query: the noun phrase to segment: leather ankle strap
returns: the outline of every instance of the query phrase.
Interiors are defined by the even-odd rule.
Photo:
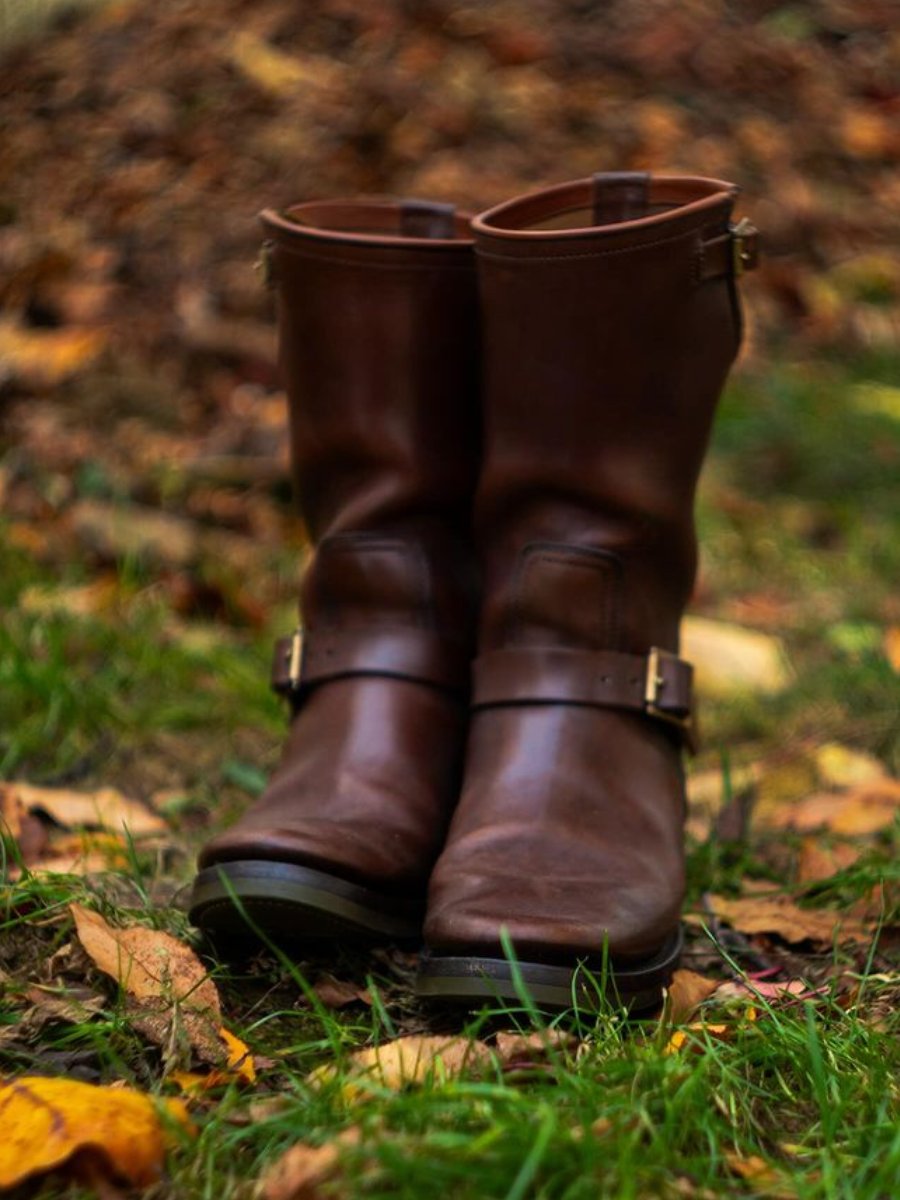
[[[654,648],[646,655],[635,655],[612,651],[590,651],[560,647],[516,647],[488,652],[474,661],[473,708],[522,703],[569,703],[637,712],[678,727],[690,748],[693,741],[691,726],[693,667],[669,652]]]
[[[272,669],[272,687],[277,692],[297,700],[312,686],[335,678],[354,676],[377,676],[410,680],[461,691],[468,686],[468,656],[464,648],[431,630],[411,628],[405,629],[365,631],[327,630],[300,632],[276,641]]]

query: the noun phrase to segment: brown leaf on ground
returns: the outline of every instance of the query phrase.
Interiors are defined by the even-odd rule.
[[[514,1032],[499,1032],[495,1037],[494,1051],[502,1067],[507,1070],[513,1070],[538,1064],[545,1063],[556,1055],[577,1050],[580,1041],[574,1033],[556,1028],[552,1028],[525,1034]]]
[[[92,992],[86,988],[68,987],[64,989],[34,986],[25,993],[28,1000],[34,1007],[30,1015],[31,1023],[42,1025],[50,1021],[64,1021],[70,1023],[82,1023],[103,1008],[105,1002],[103,997]]]
[[[767,1186],[779,1183],[780,1176],[774,1168],[758,1155],[745,1156],[738,1153],[725,1151],[725,1161],[730,1171],[742,1179],[750,1181],[756,1186]],[[772,1194],[767,1191],[767,1195]]]
[[[771,827],[791,829],[801,832],[812,832],[818,829],[827,829],[846,836],[862,836],[877,832],[892,825],[900,808],[900,780],[884,777],[842,792],[823,792],[815,793],[796,803],[771,813],[768,823]]]
[[[690,970],[680,969],[675,972],[671,983],[667,991],[662,1019],[672,1024],[680,1024],[689,1021],[701,1004],[718,990],[722,981],[708,978]]]
[[[8,1189],[47,1171],[64,1169],[67,1164],[84,1168],[84,1155],[90,1155],[92,1172],[109,1181],[143,1188],[159,1180],[163,1170],[166,1137],[159,1106],[149,1097],[125,1087],[101,1087],[65,1079],[26,1077],[0,1084],[0,1189]],[[190,1129],[186,1111],[179,1100],[165,1103],[170,1118]]]
[[[0,782],[0,802],[4,807],[13,800],[18,800],[24,811],[48,816],[59,825],[68,829],[89,828],[126,832],[134,838],[166,833],[168,827],[163,819],[144,805],[113,788],[102,788],[93,792],[86,792],[38,787],[22,782]]]
[[[489,1063],[492,1054],[485,1043],[460,1037],[408,1035],[376,1047],[367,1047],[352,1054],[346,1064],[347,1086],[352,1095],[363,1081],[394,1091],[421,1084],[430,1078],[455,1077],[467,1070]],[[337,1078],[339,1073],[335,1065],[327,1064],[311,1073],[309,1082],[322,1083]]]
[[[333,1189],[325,1186],[335,1183],[339,1177],[341,1152],[344,1148],[358,1144],[360,1137],[359,1130],[354,1126],[341,1132],[333,1141],[320,1146],[312,1146],[306,1143],[298,1143],[291,1147],[268,1168],[260,1181],[259,1194],[263,1200],[321,1200],[326,1195],[334,1195]]]
[[[113,928],[97,913],[77,905],[70,905],[79,940],[96,966],[116,980],[136,1003],[129,1009],[132,1023],[154,1041],[166,1047],[176,1025],[183,1029],[188,1041],[200,1058],[214,1065],[227,1065],[229,1050],[221,1036],[222,1015],[218,993],[205,968],[191,949],[169,934],[139,926]]]
[[[801,845],[799,855],[797,869],[797,880],[801,883],[817,882],[829,879],[839,872],[851,867],[858,859],[862,852],[861,848],[845,842],[840,842],[825,846],[815,838],[806,838]]]
[[[371,1006],[372,999],[368,989],[359,987],[352,983],[340,980],[330,975],[325,974],[319,978],[313,988],[314,993],[325,1007],[331,1009],[341,1009],[353,1003],[359,1002]]]
[[[790,943],[812,942],[826,947],[837,942],[864,941],[868,935],[867,926],[860,920],[831,910],[813,909],[802,909],[787,896],[777,894],[772,896],[760,895],[734,899],[710,894],[706,899],[714,915],[745,934],[775,934]]]

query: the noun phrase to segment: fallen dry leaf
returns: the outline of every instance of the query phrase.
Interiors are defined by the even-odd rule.
[[[115,929],[97,913],[75,904],[69,906],[75,921],[78,938],[96,966],[116,980],[136,1002],[129,1014],[135,1027],[161,1045],[168,1045],[174,1026],[182,1028],[190,1044],[202,1060],[218,1067],[243,1060],[243,1072],[252,1071],[252,1059],[248,1063],[246,1046],[222,1029],[222,1017],[218,993],[206,970],[191,949],[169,934],[139,926]]]
[[[773,828],[784,828],[802,832],[812,832],[819,829],[827,829],[846,836],[864,836],[890,827],[900,811],[900,780],[884,777],[842,792],[820,792],[812,794],[793,804],[771,812],[767,823]]]
[[[19,594],[17,605],[21,611],[38,615],[92,616],[111,609],[118,603],[121,593],[118,579],[113,573],[103,575],[87,584],[73,587],[57,588],[34,586],[25,589]]]
[[[420,1085],[429,1078],[456,1077],[465,1070],[491,1062],[491,1052],[484,1042],[458,1037],[409,1035],[378,1046],[365,1048],[352,1054],[340,1074],[348,1077],[348,1087],[353,1093],[362,1079],[390,1090],[398,1091],[407,1086]],[[327,1064],[310,1073],[310,1082],[323,1083],[339,1076],[336,1065]]]
[[[733,1152],[726,1151],[724,1157],[730,1171],[741,1178],[752,1182],[758,1185],[768,1185],[778,1182],[779,1176],[772,1166],[760,1157],[754,1155],[746,1156]]]
[[[371,1006],[372,999],[368,989],[360,988],[353,983],[342,981],[330,975],[325,974],[319,979],[313,987],[313,991],[324,1006],[330,1009],[341,1009],[351,1004],[360,1002]]]
[[[84,988],[52,988],[35,985],[27,990],[25,996],[34,1007],[30,1022],[34,1025],[42,1025],[51,1021],[64,1021],[70,1023],[82,1023],[104,1007],[104,998]]]
[[[80,792],[67,789],[44,788],[18,782],[0,782],[0,802],[4,806],[16,800],[26,812],[44,813],[59,825],[69,829],[81,827],[124,832],[136,839],[167,832],[167,825],[161,817],[139,802],[130,798],[113,788],[103,788],[93,792]]]
[[[824,788],[837,789],[856,787],[877,781],[885,777],[886,773],[883,763],[873,755],[864,753],[836,742],[829,742],[818,747],[813,756],[820,783]]]
[[[714,1039],[726,1040],[734,1034],[736,1026],[728,1023],[711,1023],[697,1022],[688,1025],[682,1029],[675,1030],[668,1039],[663,1050],[663,1055],[669,1055],[686,1047],[690,1049],[699,1050],[703,1049],[702,1045],[696,1038],[692,1038],[690,1034],[705,1033]]]
[[[580,1042],[573,1032],[557,1028],[550,1028],[525,1034],[514,1032],[497,1032],[494,1044],[494,1051],[502,1067],[507,1070],[514,1070],[546,1062],[556,1054],[576,1051]]]
[[[100,1087],[67,1079],[25,1077],[0,1084],[0,1189],[12,1188],[36,1175],[64,1167],[77,1154],[80,1158],[89,1153],[94,1165],[110,1180],[145,1188],[162,1175],[166,1138],[159,1107],[150,1097],[125,1087]],[[164,1107],[171,1119],[190,1129],[184,1105],[177,1101],[166,1101]]]
[[[803,980],[796,979],[787,981],[775,982],[748,979],[740,981],[729,981],[722,984],[717,993],[720,1000],[736,999],[753,1001],[763,999],[769,1001],[801,996],[811,995],[809,987]]]
[[[254,1060],[246,1044],[222,1026],[218,1032],[228,1051],[226,1063],[228,1069],[250,1084],[256,1083],[257,1074]]]
[[[711,696],[719,696],[746,691],[768,694],[781,691],[791,680],[783,643],[776,637],[743,627],[699,617],[687,617],[683,625],[682,649],[685,658],[693,663],[698,691]]]
[[[797,869],[797,880],[801,883],[817,882],[831,878],[836,874],[852,866],[858,859],[862,852],[861,848],[845,842],[836,843],[826,846],[811,838],[806,838],[801,845]]]
[[[102,350],[107,338],[105,331],[100,329],[70,327],[65,329],[23,328],[13,321],[2,319],[0,324],[0,384],[13,379],[38,388],[53,386],[89,365]]]
[[[717,991],[722,981],[708,978],[688,969],[680,969],[675,971],[671,984],[667,990],[662,1019],[672,1024],[680,1024],[689,1020],[702,1003]]]
[[[867,937],[867,928],[860,920],[831,910],[813,909],[802,909],[787,896],[779,894],[770,896],[758,895],[734,899],[713,895],[706,897],[714,915],[746,934],[768,933],[777,935],[790,943],[809,941],[829,947],[833,942],[862,941]]]
[[[900,626],[892,626],[886,630],[884,637],[884,652],[887,659],[894,671],[900,673]]]
[[[359,1130],[354,1126],[341,1132],[333,1141],[320,1146],[312,1146],[306,1143],[298,1143],[288,1149],[269,1167],[260,1181],[259,1193],[263,1200],[321,1200],[324,1195],[323,1186],[336,1180],[339,1175],[341,1151],[347,1147],[358,1144],[360,1137]]]

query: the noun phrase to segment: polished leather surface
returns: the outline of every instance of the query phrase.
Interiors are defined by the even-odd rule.
[[[478,456],[478,330],[476,284],[469,222],[448,206],[419,202],[316,202],[263,216],[279,313],[282,369],[289,392],[292,461],[299,507],[315,550],[300,593],[306,674],[291,694],[295,713],[283,758],[263,796],[234,826],[203,849],[200,866],[243,859],[267,859],[311,866],[389,892],[422,891],[441,844],[458,788],[466,718],[466,684],[472,649],[475,582],[469,523]]]
[[[731,255],[725,253],[735,188],[713,179],[615,176],[576,181],[504,204],[474,220],[483,318],[485,456],[474,518],[484,575],[476,694],[461,798],[430,886],[425,940],[435,954],[499,954],[501,925],[506,927],[520,956],[550,962],[608,951],[624,961],[656,952],[677,926],[684,890],[682,737],[676,726],[608,702],[596,680],[608,674],[601,651],[644,656],[653,646],[677,653],[679,622],[694,582],[697,552],[693,515],[694,494],[720,389],[740,342],[740,322]]]

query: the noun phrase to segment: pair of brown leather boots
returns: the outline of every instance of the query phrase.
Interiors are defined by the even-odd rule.
[[[278,645],[273,682],[292,702],[294,717],[284,756],[265,794],[236,825],[204,848],[192,902],[193,921],[221,939],[241,927],[234,902],[275,938],[425,938],[419,992],[456,999],[517,998],[517,973],[539,1004],[570,1006],[588,967],[634,1009],[656,1003],[678,960],[683,889],[683,746],[691,731],[691,667],[678,657],[679,622],[695,576],[694,494],[719,392],[742,337],[736,278],[755,261],[755,231],[730,223],[736,187],[714,179],[624,173],[599,175],[513,199],[472,219],[443,204],[415,201],[314,202],[263,215],[271,277],[277,293],[297,495],[315,551],[302,586],[302,632]]]

